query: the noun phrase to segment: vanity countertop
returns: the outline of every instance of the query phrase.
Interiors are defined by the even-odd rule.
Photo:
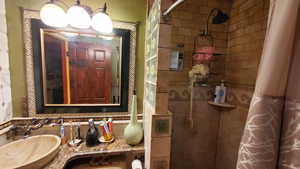
[[[69,160],[73,158],[83,156],[81,157],[92,155],[108,154],[121,153],[143,153],[144,151],[144,146],[145,145],[141,144],[134,146],[127,145],[124,139],[117,139],[112,143],[102,143],[97,146],[91,147],[86,147],[85,142],[80,145],[77,147],[70,147],[66,144],[62,145],[60,148],[60,150],[54,159],[48,164],[43,168],[46,169],[63,169],[63,168],[68,161]]]

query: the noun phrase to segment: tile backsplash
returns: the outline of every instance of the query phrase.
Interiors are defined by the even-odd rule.
[[[0,123],[7,120],[11,119],[12,115],[12,104],[11,89],[11,85],[9,67],[8,45],[7,34],[6,18],[5,13],[5,0],[0,0]]]

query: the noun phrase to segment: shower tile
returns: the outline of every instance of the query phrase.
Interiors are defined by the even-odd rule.
[[[152,123],[152,137],[169,137],[171,136],[172,128],[172,115],[170,114],[162,115],[164,114],[156,114],[151,118],[153,118]]]

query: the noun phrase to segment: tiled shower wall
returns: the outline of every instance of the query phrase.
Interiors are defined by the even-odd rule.
[[[5,11],[5,0],[0,0],[0,123],[4,121],[9,120],[12,116],[12,108],[11,95],[10,78],[9,63],[8,48],[7,33],[7,29]]]
[[[269,0],[235,0],[231,1],[223,0],[192,0],[184,2],[181,7],[177,8],[173,14],[173,24],[172,41],[174,46],[182,42],[185,46],[185,51],[184,70],[181,72],[171,72],[175,76],[170,76],[169,108],[173,113],[173,126],[171,168],[176,169],[188,168],[195,169],[235,169],[239,145],[246,119],[253,91],[264,40],[268,13]],[[224,58],[217,58],[217,70],[228,83],[228,93],[227,98],[228,102],[236,105],[236,109],[215,109],[207,104],[207,100],[211,98],[211,94],[207,94],[208,91],[212,92],[214,88],[197,88],[195,92],[194,101],[194,116],[195,128],[191,129],[186,126],[184,122],[187,112],[189,112],[190,96],[188,78],[187,72],[191,69],[191,60],[193,45],[192,41],[194,37],[204,25],[208,12],[215,7],[220,8],[231,16],[227,24],[217,25],[211,26],[212,33],[215,37],[217,50],[221,53],[225,53]]]
[[[193,128],[189,128],[189,123],[186,122],[186,114],[189,110],[190,98],[189,90],[187,86],[180,85],[171,87],[169,95],[169,108],[173,113],[173,128],[172,139],[171,146],[172,144],[171,153],[171,169],[215,169],[215,163],[217,139],[219,126],[219,119],[220,117],[219,112],[212,107],[207,104],[207,100],[211,98],[211,89],[206,87],[198,87],[194,89],[195,94],[193,99],[194,103],[193,110]]]
[[[170,72],[169,110],[173,113],[173,128],[171,147],[171,169],[178,169],[188,168],[193,169],[214,169],[216,164],[217,142],[220,114],[217,110],[207,104],[207,100],[211,99],[211,94],[212,88],[206,87],[199,87],[195,89],[193,112],[194,127],[190,129],[185,120],[190,110],[190,96],[188,72],[192,67],[192,55],[194,47],[194,39],[205,27],[207,17],[211,9],[215,8],[219,8],[223,11],[229,14],[231,6],[230,1],[224,0],[188,0],[173,11],[172,16],[172,44],[175,48],[179,44],[184,44],[184,67],[183,71]],[[216,49],[218,53],[226,54],[227,48],[227,38],[228,22],[224,24],[216,25],[209,24],[209,29],[213,36]],[[219,77],[225,76],[225,55],[214,58],[216,59],[212,68],[214,72],[219,73]],[[209,45],[208,41],[203,38],[199,37],[199,45]]]
[[[207,100],[212,99],[213,88],[203,87],[196,87],[194,90],[193,111],[194,127],[190,128],[185,124],[186,114],[190,108],[190,94],[188,86],[172,86],[169,93],[169,108],[173,113],[173,130],[172,137],[171,160],[171,169],[181,169],[185,168],[194,169],[235,169],[236,157],[240,139],[250,103],[253,91],[250,89],[229,89],[227,95],[227,101],[232,104],[236,105],[236,109],[218,109],[207,104]]]
[[[175,83],[177,84],[184,82],[184,83],[188,82],[188,72],[192,66],[192,59],[191,59],[194,47],[194,40],[205,28],[207,17],[211,9],[215,8],[219,8],[223,11],[229,14],[230,10],[231,4],[229,0],[186,0],[182,5],[175,9],[172,15],[172,43],[173,47],[182,44],[184,45],[184,67],[183,71],[170,72],[170,78],[169,78],[171,85]],[[217,53],[226,54],[227,48],[227,37],[228,23],[227,23],[217,25],[209,24],[209,29],[214,38],[214,44],[216,48]],[[220,77],[225,74],[225,56],[221,55],[216,57],[212,67],[213,72],[218,73]],[[198,36],[198,47],[203,45],[208,46],[210,41],[204,40],[206,39]],[[220,78],[216,78],[220,80]]]
[[[230,83],[231,96],[235,96],[238,99],[234,99],[233,104],[237,104],[237,108],[230,111],[226,111],[221,114],[220,121],[220,126],[218,140],[216,169],[235,169],[239,145],[248,112],[248,104],[249,97],[251,98],[254,88],[256,78],[264,41],[266,29],[269,4],[269,0],[234,0],[231,8],[228,35],[228,46],[226,60],[226,81]]]
[[[234,0],[232,6],[230,13],[229,27],[228,34],[228,46],[227,50],[228,54],[226,57],[226,81],[227,81],[235,85],[244,86],[254,86],[255,82],[261,55],[264,41],[267,22],[269,3],[270,0]]]

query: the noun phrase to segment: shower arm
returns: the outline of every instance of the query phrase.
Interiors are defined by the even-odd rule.
[[[203,33],[202,35],[205,36],[209,35],[209,25],[210,17],[212,16],[213,12],[218,11],[216,10],[220,10],[217,8],[213,8],[210,12],[207,19],[206,24],[206,28]]]

